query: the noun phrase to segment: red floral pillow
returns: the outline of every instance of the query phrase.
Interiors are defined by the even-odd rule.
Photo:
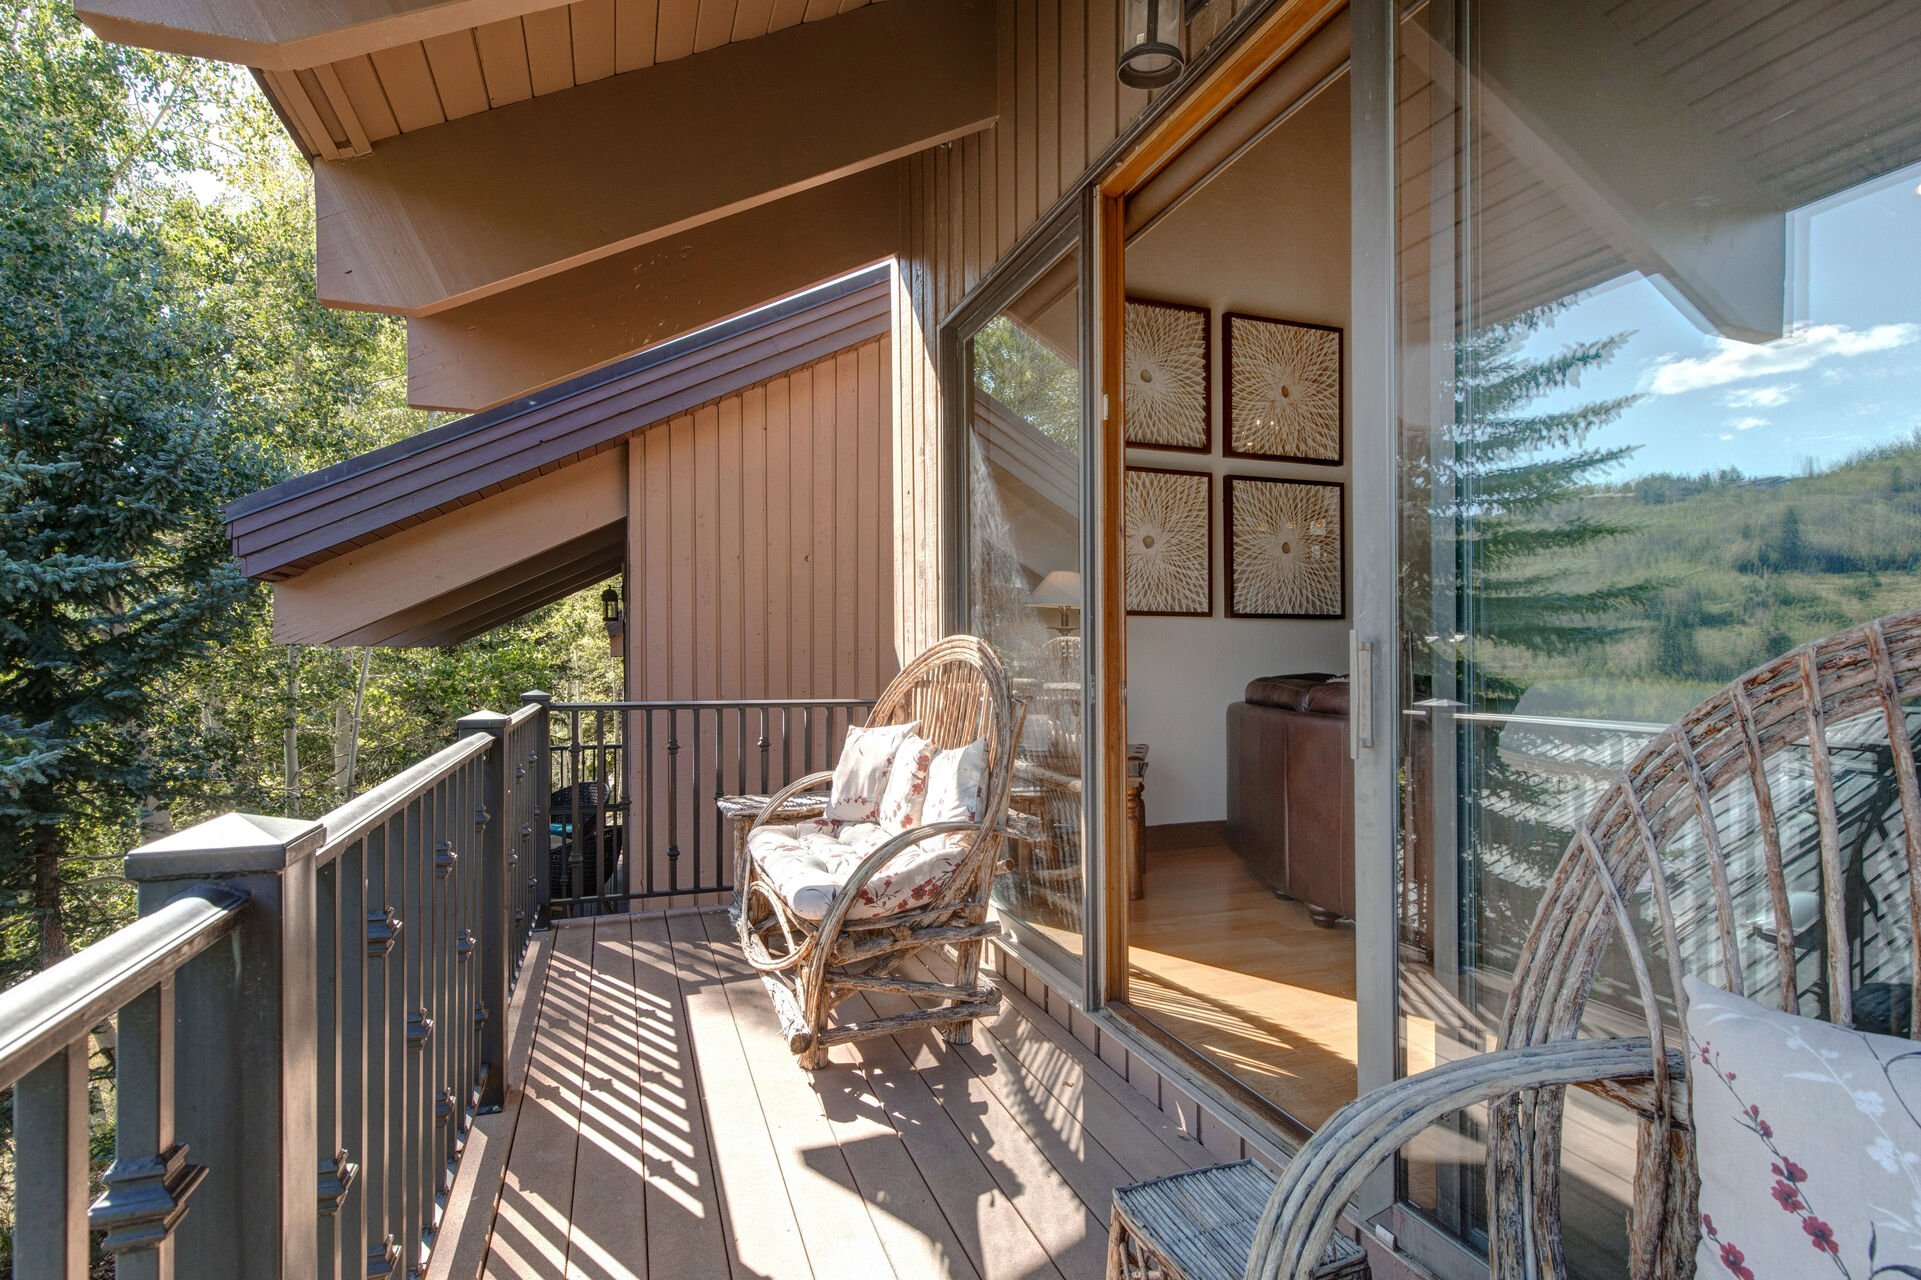
[[[1697,1278],[1921,1277],[1921,1052],[1921,1044],[1780,1013],[1688,977],[1687,988],[1692,1110],[1701,1176],[1701,1238],[1696,1261]]]

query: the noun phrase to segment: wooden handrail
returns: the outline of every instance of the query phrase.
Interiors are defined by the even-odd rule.
[[[142,994],[166,980],[185,963],[227,935],[248,903],[247,894],[215,883],[197,884],[154,912],[0,994],[0,1088],[7,1088]]]

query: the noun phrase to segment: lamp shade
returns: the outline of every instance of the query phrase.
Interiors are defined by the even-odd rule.
[[[1031,607],[1064,608],[1080,609],[1083,601],[1081,575],[1075,570],[1057,570],[1047,574],[1030,595],[1027,602]]]
[[[1123,13],[1122,47],[1117,70],[1120,81],[1129,88],[1152,89],[1174,83],[1184,67],[1183,34],[1184,0],[1124,0]]]

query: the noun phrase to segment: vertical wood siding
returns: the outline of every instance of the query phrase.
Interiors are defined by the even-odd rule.
[[[893,354],[896,406],[894,495],[898,611],[894,638],[903,659],[937,639],[942,633],[940,568],[944,550],[939,515],[943,478],[939,431],[941,404],[936,375],[938,322],[1063,194],[1077,186],[1087,168],[1151,101],[1146,92],[1122,88],[1114,74],[1119,45],[1120,0],[998,0],[998,122],[993,130],[910,157]]]
[[[628,440],[628,697],[656,701],[874,697],[900,667],[894,627],[895,560],[912,552],[898,541],[890,476],[894,473],[889,391],[890,339],[882,336],[642,431]],[[628,844],[632,888],[641,889],[650,848],[656,887],[667,888],[669,842],[679,849],[678,885],[713,881],[726,836],[712,803],[718,779],[734,791],[737,766],[757,760],[758,719],[749,716],[744,737],[737,717],[682,714],[675,725],[679,754],[667,754],[668,720],[658,716],[650,751],[639,716],[629,718],[627,796],[638,799]],[[797,777],[804,763],[829,768],[838,746],[818,716],[803,737],[797,716],[789,727],[786,762]],[[774,786],[785,780],[779,745],[770,756]],[[678,786],[677,821],[668,828],[669,786]]]
[[[628,692],[640,700],[867,697],[877,693],[900,666],[893,635],[894,561],[891,442],[886,384],[889,340],[881,337],[650,428],[629,439],[628,597],[630,602]]]

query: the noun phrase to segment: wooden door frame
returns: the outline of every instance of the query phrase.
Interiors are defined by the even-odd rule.
[[[1124,582],[1123,489],[1126,453],[1120,437],[1123,369],[1126,201],[1195,144],[1215,123],[1346,6],[1344,0],[1284,0],[1162,111],[1096,181],[1090,194],[1092,283],[1087,300],[1094,337],[1095,474],[1089,519],[1094,531],[1095,589],[1090,599],[1098,604],[1094,672],[1097,796],[1115,798],[1126,795],[1126,620]],[[1099,828],[1101,913],[1097,930],[1099,964],[1091,966],[1091,1006],[1126,1000],[1128,972],[1128,879],[1121,865],[1128,837],[1125,805],[1108,803],[1094,809]]]

